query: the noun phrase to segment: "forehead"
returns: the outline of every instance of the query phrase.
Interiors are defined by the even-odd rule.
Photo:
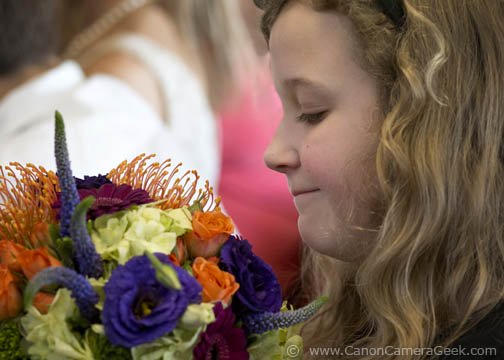
[[[317,11],[303,1],[291,1],[284,6],[272,27],[269,45],[272,58],[272,65],[275,66],[275,62],[282,62],[281,67],[287,70],[299,67],[311,67],[315,71],[330,70],[331,67],[342,66],[349,62],[353,62],[354,58],[356,43],[354,39],[351,21],[345,16],[333,11]]]
[[[315,36],[323,37],[332,35],[336,32],[345,37],[350,37],[349,41],[353,42],[351,21],[345,16],[331,9],[321,10],[316,10],[314,6],[309,1],[297,0],[291,0],[284,5],[272,26],[271,31],[270,43],[275,41],[274,33],[278,33],[278,28],[285,30],[294,36],[307,35],[313,34]]]

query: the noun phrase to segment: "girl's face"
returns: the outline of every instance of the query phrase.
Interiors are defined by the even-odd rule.
[[[349,19],[334,12],[318,12],[298,1],[291,1],[284,8],[273,26],[270,39],[271,64],[275,85],[283,104],[284,116],[271,143],[265,153],[265,161],[269,167],[286,175],[299,214],[298,225],[303,240],[311,247],[317,251],[344,261],[356,261],[364,255],[371,245],[380,221],[377,210],[380,203],[375,168],[375,158],[378,139],[377,118],[380,113],[377,84],[370,74],[359,65],[352,26]]]

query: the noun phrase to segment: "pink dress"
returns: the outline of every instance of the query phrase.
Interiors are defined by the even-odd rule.
[[[233,219],[240,233],[252,244],[254,252],[272,266],[284,289],[296,277],[299,268],[300,238],[297,227],[297,213],[287,186],[287,182],[284,175],[268,169],[263,160],[263,155],[282,117],[282,107],[269,77],[260,82],[254,82],[244,93],[240,101],[233,108],[220,113],[222,146],[222,162],[221,179],[218,193],[222,198],[226,210]],[[260,86],[260,91],[253,92],[253,87]]]

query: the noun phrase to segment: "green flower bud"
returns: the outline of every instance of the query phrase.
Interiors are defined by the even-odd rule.
[[[215,315],[213,309],[213,304],[209,303],[203,303],[199,304],[190,304],[187,308],[180,321],[180,325],[185,328],[194,328],[202,326],[207,325],[215,321]]]

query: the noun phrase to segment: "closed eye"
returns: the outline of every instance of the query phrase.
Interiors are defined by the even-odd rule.
[[[301,122],[306,123],[310,125],[314,125],[319,123],[320,122],[324,119],[328,112],[326,111],[321,111],[323,112],[313,113],[303,113],[298,116],[297,115],[297,120]]]

